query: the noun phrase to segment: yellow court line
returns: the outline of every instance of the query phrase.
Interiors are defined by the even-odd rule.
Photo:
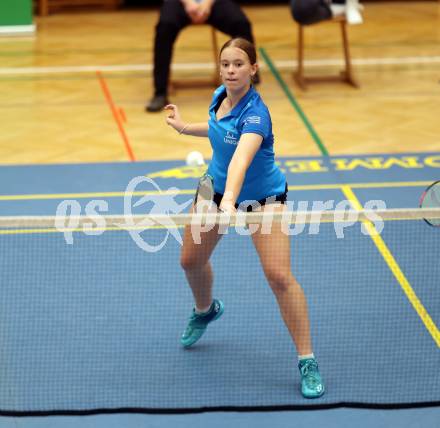
[[[401,287],[403,291],[420,318],[437,345],[440,349],[440,332],[436,325],[426,310],[414,291],[411,285],[384,241],[372,223],[367,221],[363,221],[368,231],[371,238]],[[352,204],[354,209],[362,211],[363,207],[348,184],[340,187],[341,188],[345,196]]]
[[[330,189],[341,190],[345,186],[349,186],[352,188],[384,188],[407,187],[425,187],[430,185],[433,181],[417,181],[413,182],[381,182],[359,183],[335,184],[327,184],[305,185],[289,185],[288,190],[294,190],[292,191],[303,190],[326,190]]]
[[[373,183],[375,182],[369,183],[354,183],[352,184],[338,185],[339,189],[344,186],[349,186],[352,188],[383,188],[406,187],[414,187],[429,186],[434,181],[425,181],[403,182],[381,182]]]
[[[161,225],[153,225],[151,226],[115,226],[101,227],[91,228],[87,227],[81,228],[82,227],[74,228],[59,228],[59,229],[51,227],[46,228],[12,229],[4,229],[0,230],[0,235],[8,235],[31,234],[58,233],[66,233],[64,232],[73,233],[101,232],[103,233],[107,231],[142,231],[154,229],[167,230],[171,228],[180,229],[184,227],[183,225],[169,225],[165,226]]]
[[[30,200],[39,200],[62,199],[80,199],[91,198],[114,197],[124,197],[126,194],[126,192],[96,192],[92,193],[76,193],[54,194],[34,194],[12,195],[0,195],[0,201]],[[168,192],[164,190],[160,192],[158,191],[139,191],[128,193],[126,195],[135,196],[153,195],[164,194],[162,195],[170,194],[174,194],[174,192]],[[178,194],[192,194],[195,192],[195,188],[190,190],[179,190]]]
[[[416,181],[414,182],[383,182],[361,183],[335,184],[298,185],[290,185],[288,189],[292,191],[313,190],[323,190],[334,189],[339,190],[346,186],[353,188],[383,188],[406,187],[425,187],[433,183],[431,181]],[[11,195],[0,195],[0,201],[36,200],[65,199],[78,199],[112,197],[124,197],[127,192],[120,191],[118,192],[104,192],[82,193],[47,194],[33,194]],[[156,195],[161,194],[166,195],[172,192],[162,191],[139,191],[130,193],[131,196]],[[195,189],[182,189],[178,191],[178,195],[190,195],[194,194]]]

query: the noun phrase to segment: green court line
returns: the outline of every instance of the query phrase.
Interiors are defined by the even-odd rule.
[[[315,130],[298,103],[287,85],[283,79],[268,55],[264,48],[260,47],[259,51],[261,54],[267,65],[278,82],[292,105],[302,120],[319,149],[324,156],[329,156],[329,153]]]
[[[341,189],[347,186],[354,188],[384,188],[407,187],[420,187],[424,188],[432,183],[432,181],[415,181],[413,182],[381,182],[359,183],[331,184],[292,185],[289,185],[288,191],[322,190]],[[125,191],[116,191],[114,192],[91,192],[50,194],[29,194],[7,195],[0,195],[0,201],[36,200],[65,199],[77,199],[111,197],[125,197]],[[161,194],[169,194],[165,191],[136,191],[129,194],[133,196],[156,195]],[[194,195],[194,189],[179,189],[178,195]]]

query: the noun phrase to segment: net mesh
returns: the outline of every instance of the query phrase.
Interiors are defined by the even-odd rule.
[[[295,347],[282,320],[276,301],[266,279],[250,235],[254,224],[262,227],[268,216],[255,213],[244,216],[198,215],[111,217],[40,217],[0,218],[1,285],[0,312],[0,411],[4,413],[86,412],[98,409],[134,409],[149,411],[190,411],[199,409],[290,408],[348,404],[382,406],[434,405],[440,403],[439,348],[440,304],[439,279],[440,229],[428,226],[423,218],[440,218],[440,209],[423,210],[403,210],[308,213],[293,212],[270,216],[270,222],[284,222],[290,243],[292,271],[307,296],[314,350],[328,391],[321,399],[311,401],[301,397]],[[224,300],[225,315],[209,327],[204,337],[193,348],[183,349],[178,341],[193,308],[193,300],[179,261],[183,226],[209,227],[220,222],[225,234],[211,257],[214,274],[214,296]]]

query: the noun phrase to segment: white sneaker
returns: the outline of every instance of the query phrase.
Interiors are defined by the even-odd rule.
[[[347,21],[348,23],[353,25],[362,24],[363,20],[362,16],[360,12],[361,6],[358,1],[359,0],[347,0],[346,3],[346,13],[345,11]]]
[[[339,4],[330,4],[329,6],[331,10],[333,18],[334,17],[342,16],[346,14],[346,9],[345,5]]]

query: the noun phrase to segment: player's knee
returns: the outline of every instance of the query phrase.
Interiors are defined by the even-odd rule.
[[[200,268],[203,264],[200,258],[194,256],[190,254],[182,253],[180,260],[180,264],[183,270],[186,271],[192,271]]]
[[[291,275],[289,272],[285,272],[278,270],[274,268],[266,271],[266,277],[268,282],[275,294],[282,293],[287,291],[291,284]]]

